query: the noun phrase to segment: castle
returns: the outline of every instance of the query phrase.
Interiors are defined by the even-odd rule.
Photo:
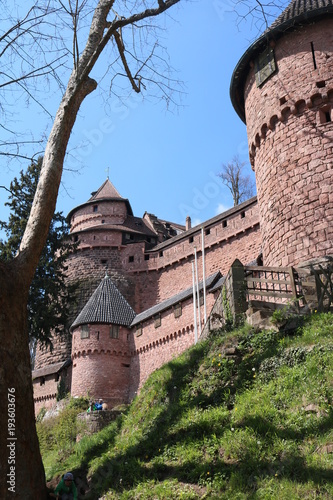
[[[60,381],[75,396],[89,394],[93,398],[102,398],[111,407],[131,401],[150,373],[194,344],[197,339],[193,311],[200,312],[199,335],[221,289],[223,278],[236,258],[245,263],[262,263],[266,266],[293,266],[312,258],[333,254],[333,190],[332,185],[333,155],[333,4],[331,0],[316,2],[293,0],[265,33],[250,46],[236,66],[231,83],[231,99],[236,112],[247,125],[250,160],[256,175],[257,196],[193,228],[188,217],[185,226],[162,220],[147,212],[141,217],[134,216],[129,200],[122,197],[108,179],[85,203],[73,209],[68,216],[71,224],[71,238],[78,243],[78,251],[70,257],[68,264],[68,279],[78,284],[79,296],[71,327],[72,339],[55,339],[53,352],[38,347],[33,378],[36,415],[41,407],[50,407],[55,403]],[[197,257],[200,284],[199,303],[195,309],[193,302],[193,263]]]

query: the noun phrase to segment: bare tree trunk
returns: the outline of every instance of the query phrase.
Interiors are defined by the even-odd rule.
[[[45,476],[36,433],[28,335],[27,310],[28,291],[43,247],[54,211],[61,178],[63,162],[69,137],[80,106],[86,96],[96,88],[96,82],[88,77],[85,82],[75,86],[71,80],[57,114],[46,148],[41,175],[26,231],[22,240],[19,253],[10,264],[0,263],[0,373],[1,401],[4,409],[0,414],[1,444],[1,458],[0,499],[17,498],[28,500],[43,500],[46,496]]]
[[[105,47],[118,30],[125,26],[132,25],[143,19],[159,15],[181,0],[158,1],[156,9],[149,9],[125,18],[117,15],[112,22],[106,21],[115,0],[99,0],[95,9],[86,45],[79,59],[75,58],[75,65],[60,105],[47,143],[38,184],[30,214],[17,256],[8,264],[0,263],[0,375],[1,401],[3,410],[0,414],[0,438],[1,442],[0,469],[0,499],[44,500],[46,496],[45,474],[40,454],[35,423],[28,335],[27,310],[28,291],[44,245],[55,208],[63,167],[64,159],[70,135],[74,125],[79,108],[86,97],[97,87],[97,83],[88,76]]]
[[[23,283],[20,277],[20,270],[16,263],[9,266],[0,265],[0,389],[2,410],[0,414],[1,471],[0,482],[0,498],[5,499],[9,498],[42,499],[46,498],[46,490],[44,470],[40,454],[38,440],[36,435],[29,349],[27,319],[27,300],[29,284]]]

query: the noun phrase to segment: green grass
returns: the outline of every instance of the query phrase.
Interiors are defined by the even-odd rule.
[[[102,431],[90,437],[84,437],[77,445],[72,427],[73,411],[63,415],[53,427],[43,422],[38,424],[41,448],[48,479],[71,469],[83,488],[82,478],[87,479],[89,490],[83,498],[126,499],[299,499],[333,499],[333,453],[324,453],[325,446],[333,443],[333,314],[314,314],[292,333],[256,332],[246,327],[228,333],[218,332],[152,374],[139,395],[119,418]],[[227,358],[224,353],[225,347],[238,346],[239,358]]]

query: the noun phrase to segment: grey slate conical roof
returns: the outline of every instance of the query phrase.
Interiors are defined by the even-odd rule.
[[[73,329],[80,325],[97,323],[108,324],[115,324],[125,326],[129,326],[132,322],[136,314],[132,308],[108,276],[104,278],[80,313],[75,320],[71,327]]]
[[[230,97],[235,110],[245,124],[244,93],[244,88],[245,82],[249,69],[249,63],[266,47],[269,40],[276,40],[284,35],[287,31],[299,26],[310,23],[325,17],[333,15],[333,0],[292,0],[285,9],[272,24],[247,50],[243,55],[236,66],[231,79],[230,90]]]

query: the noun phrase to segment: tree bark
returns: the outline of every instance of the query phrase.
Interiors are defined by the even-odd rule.
[[[1,459],[0,498],[5,499],[9,498],[42,499],[46,498],[45,476],[36,433],[29,349],[27,319],[27,302],[29,286],[20,279],[20,269],[16,262],[6,266],[0,263],[0,389],[2,410],[0,413]]]
[[[28,292],[44,245],[55,208],[63,167],[64,159],[69,139],[80,106],[86,97],[97,87],[97,83],[89,77],[90,72],[104,48],[117,29],[145,18],[158,15],[181,0],[169,0],[158,2],[159,8],[150,9],[126,18],[120,18],[111,23],[106,20],[114,0],[99,0],[95,9],[86,46],[69,80],[66,91],[62,99],[47,143],[39,180],[30,214],[18,253],[10,264],[0,263],[0,392],[2,407],[0,414],[0,442],[1,446],[0,465],[0,499],[45,500],[46,496],[45,476],[36,433],[29,348],[27,313]]]

